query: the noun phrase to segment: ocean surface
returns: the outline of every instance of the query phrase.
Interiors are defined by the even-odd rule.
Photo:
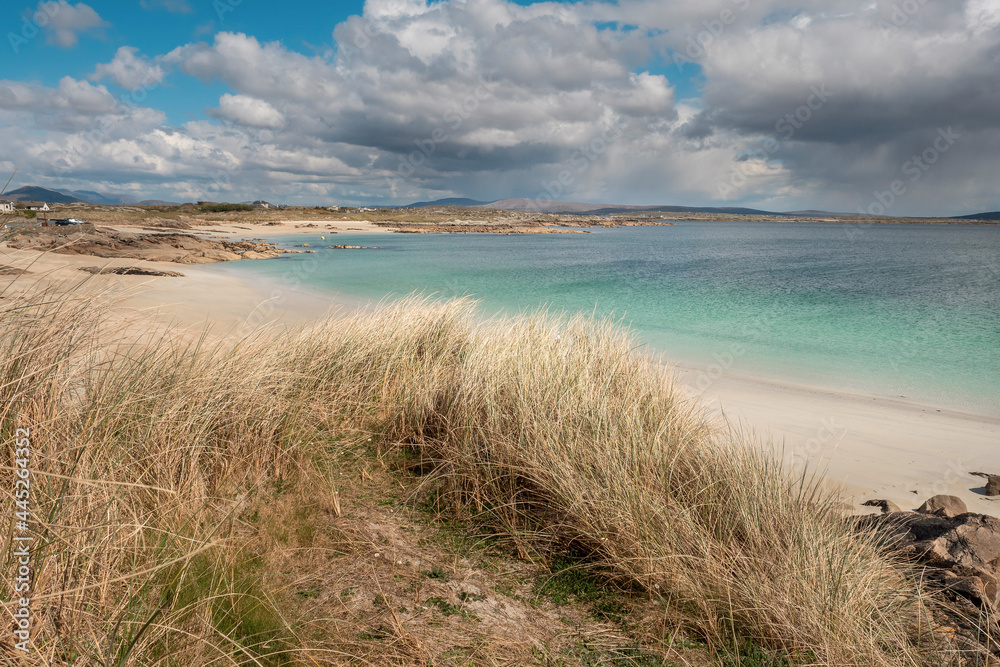
[[[447,297],[469,294],[481,299],[486,312],[516,312],[546,306],[557,311],[582,311],[618,317],[638,333],[639,339],[669,359],[685,365],[853,393],[898,398],[985,415],[1000,416],[1000,226],[894,224],[699,222],[680,222],[673,226],[597,229],[588,234],[515,235],[330,235],[269,237],[285,247],[308,242],[316,254],[289,255],[275,260],[229,263],[218,270],[245,275],[265,275],[275,279],[373,300],[419,292]],[[332,243],[381,246],[380,250],[334,250],[324,247]]]

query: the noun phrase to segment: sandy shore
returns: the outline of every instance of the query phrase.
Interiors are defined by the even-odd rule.
[[[30,250],[14,250],[0,245],[0,265],[28,271],[26,276],[0,276],[0,291],[8,295],[29,289],[55,285],[99,294],[118,303],[115,310],[126,316],[141,315],[163,325],[180,327],[195,332],[209,331],[214,335],[246,334],[259,327],[291,328],[314,321],[321,316],[364,306],[364,301],[292,288],[280,281],[257,277],[252,281],[229,275],[219,268],[227,263],[189,265],[131,259],[108,259],[89,256],[42,253]],[[86,266],[108,267],[131,266],[181,273],[180,277],[102,275],[94,276],[79,270]]]
[[[975,470],[1000,474],[1000,419],[896,400],[836,392],[733,375],[722,374],[706,388],[700,368],[677,367],[680,383],[704,402],[713,413],[770,440],[796,470],[818,470],[831,482],[841,486],[855,503],[874,498],[890,499],[904,509],[914,509],[930,496],[943,493],[961,497],[972,511],[994,514],[1000,512],[1000,500],[982,496],[983,480],[968,473]]]
[[[698,369],[680,367],[676,370],[682,385],[703,400],[712,412],[775,443],[792,466],[821,471],[831,483],[841,485],[856,503],[872,498],[886,498],[905,508],[914,508],[931,495],[946,493],[962,497],[973,512],[1000,513],[1000,502],[981,495],[982,479],[967,474],[973,470],[1000,474],[1000,420],[889,399],[852,395],[725,374],[705,388]],[[108,260],[84,256],[43,254],[0,247],[0,264],[28,270],[30,277],[0,276],[0,289],[8,294],[33,284],[84,284],[119,299],[122,312],[151,317],[162,325],[179,326],[197,334],[207,330],[216,335],[244,335],[260,327],[295,327],[327,315],[369,305],[360,299],[318,292],[259,277],[252,281],[225,273],[219,264],[185,265],[134,260]],[[204,233],[254,236],[293,233],[316,234],[321,227],[298,227],[292,222],[282,226],[220,226],[198,230]],[[182,273],[183,277],[92,276],[79,270],[81,266],[117,266],[134,265]],[[343,223],[344,233],[375,233],[357,223]]]
[[[358,234],[387,234],[391,232],[370,222],[362,221],[322,220],[289,220],[274,224],[248,224],[244,223],[201,225],[183,231],[201,235],[214,235],[230,237],[266,237],[270,235],[313,234],[334,233],[339,235]]]

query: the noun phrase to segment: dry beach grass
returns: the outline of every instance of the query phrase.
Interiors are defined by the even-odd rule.
[[[394,456],[422,475],[414,485],[449,513],[531,560],[569,553],[602,580],[662,608],[663,623],[703,642],[719,661],[750,644],[788,661],[751,664],[944,665],[928,627],[931,599],[880,554],[873,540],[850,530],[835,510],[835,500],[810,479],[790,479],[773,458],[745,437],[715,429],[652,360],[634,352],[634,341],[612,323],[540,314],[482,322],[472,302],[411,299],[286,333],[260,331],[233,342],[107,324],[112,305],[81,291],[53,287],[3,298],[0,366],[5,508],[13,518],[13,445],[18,427],[32,434],[33,653],[22,657],[0,643],[1,659],[11,664],[136,665],[250,665],[433,662],[420,639],[390,608],[386,649],[375,656],[358,642],[355,626],[301,605],[303,583],[348,570],[363,538],[343,523],[348,454],[371,437],[376,458]],[[13,521],[0,526],[3,573],[16,570]],[[4,578],[4,608],[13,609],[10,578]],[[276,574],[283,567],[299,569],[290,583]]]

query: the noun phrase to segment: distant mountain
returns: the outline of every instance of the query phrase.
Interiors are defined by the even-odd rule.
[[[697,207],[675,206],[647,206],[600,204],[593,204],[517,198],[501,200],[485,204],[485,208],[529,211],[541,213],[564,214],[581,214],[602,215],[636,213],[640,212],[705,213],[727,215],[786,215],[786,214],[739,207]]]
[[[159,200],[143,200],[132,203],[132,205],[137,206],[179,206],[181,203]]]
[[[4,193],[3,198],[9,199],[15,201],[41,201],[49,203],[75,203],[83,200],[79,198],[60,191],[34,186],[25,186],[14,190]]]
[[[584,213],[609,205],[601,205],[522,198],[510,198],[482,204],[484,208],[527,211],[542,213]]]
[[[992,212],[989,212],[973,214],[961,216],[954,216],[953,219],[983,220],[993,220],[1000,221],[1000,211],[996,211]]]
[[[132,204],[136,202],[136,198],[125,195],[105,193],[101,193],[93,191],[80,191],[58,190],[58,192],[75,197],[79,200],[98,204],[117,205]]]
[[[588,211],[589,214],[598,215],[605,215],[638,212],[689,213],[702,213],[724,215],[758,215],[783,216],[787,214],[741,207],[691,207],[671,205],[667,206],[614,206],[596,209]]]
[[[450,206],[471,207],[484,206],[490,202],[476,200],[467,198],[446,198],[433,201],[423,202],[415,202],[404,207],[407,208],[418,208],[436,206]]]
[[[53,189],[30,185],[5,193],[2,197],[17,201],[42,201],[50,203],[71,203],[86,202],[98,204],[113,205],[134,204],[136,199],[127,195],[103,193],[92,191],[76,191],[61,189]]]

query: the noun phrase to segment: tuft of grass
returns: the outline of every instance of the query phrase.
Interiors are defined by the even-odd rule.
[[[450,577],[449,573],[440,566],[434,566],[429,570],[424,571],[423,573],[427,578],[440,580],[443,581],[448,581]]]
[[[552,559],[549,565],[549,574],[541,576],[535,589],[535,593],[541,597],[547,598],[556,605],[565,605],[572,602],[589,603],[604,597],[605,593],[605,588],[587,568],[587,564],[561,555]]]

